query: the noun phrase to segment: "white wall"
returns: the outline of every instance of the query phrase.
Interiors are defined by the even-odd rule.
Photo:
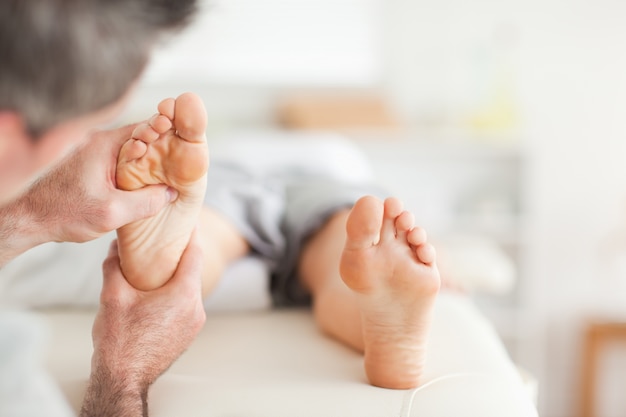
[[[417,120],[455,122],[472,101],[459,69],[472,70],[472,52],[488,39],[488,32],[501,25],[513,26],[517,33],[515,65],[524,140],[528,142],[532,163],[527,185],[530,219],[530,246],[525,267],[525,291],[532,307],[534,328],[528,331],[535,339],[527,342],[526,363],[541,379],[541,410],[543,416],[562,417],[578,414],[580,349],[583,321],[606,310],[626,316],[626,271],[610,267],[611,258],[605,245],[607,237],[622,225],[626,216],[626,31],[626,2],[615,0],[585,1],[552,0],[532,1],[504,0],[442,0],[435,2],[391,0],[389,43],[390,77],[386,85],[397,106],[404,114]],[[603,405],[609,416],[623,416],[626,404],[613,401],[613,408]],[[613,368],[612,380],[623,373]]]
[[[528,32],[526,82],[527,95],[525,104],[528,133],[536,159],[532,185],[535,245],[531,254],[534,284],[538,309],[545,319],[547,347],[544,400],[546,415],[559,417],[576,414],[578,404],[579,368],[582,323],[589,315],[607,309],[618,309],[626,316],[625,277],[606,276],[608,270],[602,266],[602,243],[608,234],[622,222],[626,184],[626,168],[622,161],[626,155],[625,117],[626,113],[626,31],[621,18],[626,11],[626,4],[618,1],[577,2],[551,1],[550,7],[531,17],[533,24]],[[613,416],[624,415],[613,409]]]
[[[612,267],[606,241],[608,236],[626,223],[626,71],[626,1],[616,0],[385,0],[384,75],[377,87],[388,96],[400,114],[415,122],[458,123],[480,99],[480,91],[476,91],[471,72],[485,70],[476,57],[493,47],[493,33],[503,28],[511,32],[521,135],[530,148],[531,164],[527,180],[530,247],[526,257],[525,292],[533,316],[524,362],[540,379],[542,416],[561,417],[575,415],[578,410],[579,362],[583,319],[604,310],[619,311],[626,316],[626,270]],[[144,103],[190,88],[200,91],[207,101],[214,128],[236,124],[265,124],[271,121],[274,102],[287,90],[283,87],[194,85],[178,81],[139,91]],[[618,417],[619,407],[615,405],[606,416]],[[626,254],[626,246],[614,250]]]
[[[361,86],[372,82],[380,73],[380,51],[378,43],[380,25],[377,25],[381,0],[200,0],[201,12],[188,28],[165,45],[164,53],[157,55],[146,77],[150,82],[163,81],[172,76],[216,84],[277,85],[350,85]]]

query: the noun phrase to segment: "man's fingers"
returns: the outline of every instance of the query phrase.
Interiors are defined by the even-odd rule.
[[[108,254],[102,266],[103,278],[103,286],[101,296],[101,302],[114,301],[122,301],[128,289],[132,288],[123,275],[120,265],[120,259],[118,253],[118,244],[116,239],[110,245]]]
[[[157,290],[155,290],[167,295],[168,299],[174,299],[179,301],[178,308],[183,307],[182,313],[185,318],[184,322],[188,330],[190,331],[189,336],[195,337],[204,324],[206,317],[202,301],[202,286],[203,254],[196,231],[192,235],[189,243],[181,258],[177,269],[174,275],[164,286]]]
[[[193,231],[189,244],[182,255],[176,271],[173,277],[166,283],[165,287],[177,286],[184,291],[190,291],[201,296],[203,263],[204,265],[203,253],[196,230]]]
[[[113,240],[110,245],[107,257],[104,261],[102,266],[105,283],[109,277],[115,274],[116,271],[120,269],[119,265],[119,261],[118,248],[117,240]]]
[[[118,244],[117,239],[116,239],[112,241],[109,247],[108,256],[107,254],[107,259],[116,256],[118,256]]]

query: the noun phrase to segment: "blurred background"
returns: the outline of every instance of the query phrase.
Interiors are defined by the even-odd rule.
[[[203,12],[189,31],[161,46],[125,116],[135,121],[149,116],[160,99],[190,90],[202,95],[210,115],[209,142],[240,132],[261,136],[283,132],[338,131],[370,154],[377,176],[408,203],[420,223],[435,236],[472,234],[493,241],[511,257],[518,277],[515,286],[506,295],[474,295],[483,312],[494,323],[513,360],[539,379],[539,413],[546,417],[582,416],[585,389],[596,394],[595,414],[607,417],[626,416],[626,343],[607,343],[596,360],[597,376],[592,386],[586,345],[593,337],[592,323],[626,322],[626,43],[626,3],[622,0],[214,0],[203,3]]]

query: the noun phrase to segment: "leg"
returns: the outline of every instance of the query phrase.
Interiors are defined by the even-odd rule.
[[[345,344],[361,352],[364,350],[361,323],[361,314],[357,305],[355,295],[344,283],[339,274],[340,261],[346,238],[346,223],[350,210],[345,210],[337,213],[311,238],[303,248],[298,267],[298,276],[305,287],[311,292],[313,301],[313,311],[316,322],[321,330]]]
[[[400,201],[390,198],[383,203],[372,197],[364,197],[356,203],[350,213],[339,212],[309,241],[302,254],[299,266],[300,277],[313,296],[316,321],[323,331],[352,347],[364,353],[365,369],[371,384],[388,388],[410,388],[419,385],[425,358],[425,349],[430,322],[430,315],[440,284],[436,267],[434,249],[427,243],[424,231],[414,227],[411,213],[402,211]]]
[[[207,121],[205,110],[200,98],[187,92],[176,99],[166,99],[158,105],[159,113],[136,129],[131,139],[120,150],[116,175],[118,188],[133,190],[152,184],[166,184],[178,191],[178,199],[154,217],[126,225],[118,230],[119,251],[122,270],[129,282],[138,289],[149,290],[163,285],[173,274],[180,258],[198,221],[204,197],[208,164],[208,150],[204,133]]]
[[[246,240],[232,223],[226,219],[219,213],[205,206],[200,213],[199,233],[200,241],[203,249],[205,262],[204,265],[202,288],[204,298],[209,294],[223,274],[227,266],[234,261],[246,255],[249,251],[249,245]]]

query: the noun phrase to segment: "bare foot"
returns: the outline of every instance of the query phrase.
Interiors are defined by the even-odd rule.
[[[427,242],[426,233],[420,228],[415,228],[412,214],[403,210],[399,200],[391,198],[383,202],[373,197],[362,197],[354,206],[347,220],[347,238],[340,265],[340,271],[343,281],[355,293],[361,312],[363,331],[365,369],[370,383],[377,386],[396,389],[406,389],[418,386],[426,357],[426,345],[434,302],[440,286],[440,280],[436,265],[434,248]]]
[[[119,155],[116,176],[117,185],[120,189],[133,190],[154,184],[166,184],[178,191],[178,198],[154,217],[135,222],[118,229],[118,243],[121,268],[128,281],[135,287],[142,290],[150,290],[161,286],[173,276],[181,256],[189,241],[192,231],[196,226],[206,190],[206,177],[209,161],[205,132],[207,121],[206,111],[200,98],[190,93],[186,93],[175,99],[166,99],[158,105],[158,114],[136,128],[131,139],[123,145]]]

